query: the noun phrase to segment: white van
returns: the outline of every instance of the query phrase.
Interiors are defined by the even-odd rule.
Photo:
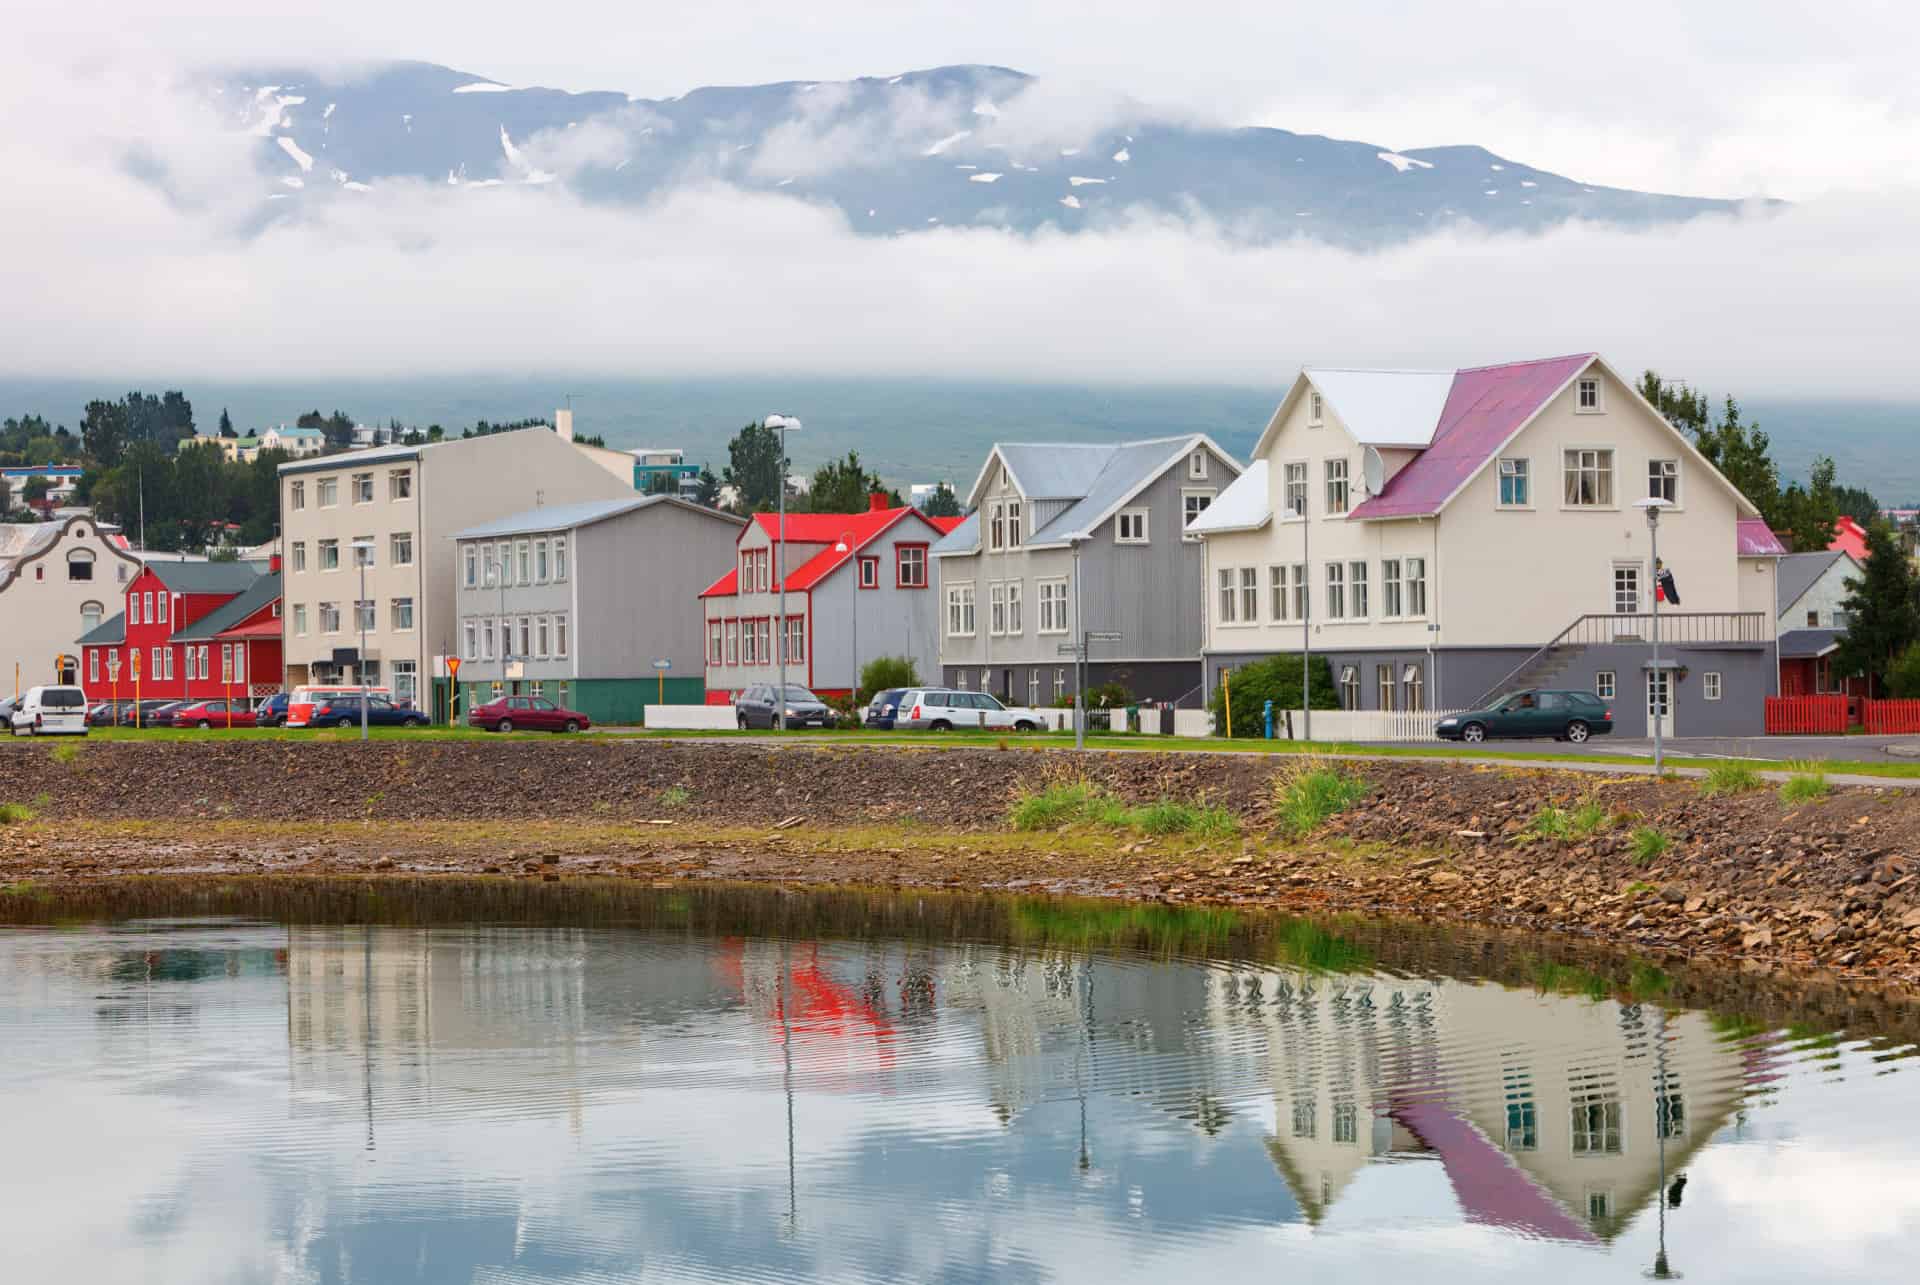
[[[12,715],[12,733],[16,735],[88,734],[87,714],[88,704],[82,687],[49,685],[30,688],[20,700]]]

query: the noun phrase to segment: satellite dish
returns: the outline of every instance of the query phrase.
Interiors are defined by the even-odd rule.
[[[1384,461],[1378,450],[1372,446],[1365,446],[1363,456],[1363,483],[1368,496],[1379,496],[1384,489],[1385,477]]]

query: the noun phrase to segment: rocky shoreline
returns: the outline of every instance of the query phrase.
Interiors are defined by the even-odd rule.
[[[33,819],[0,827],[0,883],[21,889],[163,874],[497,874],[550,881],[582,876],[759,881],[1071,893],[1312,912],[1361,912],[1582,937],[1659,957],[1720,961],[1751,969],[1820,971],[1884,987],[1920,987],[1920,797],[1904,790],[1849,786],[1794,804],[1772,787],[1708,796],[1697,782],[1404,760],[1351,764],[1367,786],[1363,800],[1304,837],[1291,837],[1276,810],[1277,788],[1299,761],[1189,753],[1084,755],[1032,749],[781,746],[578,740],[566,742],[104,743],[62,756],[35,744],[0,747],[0,803],[25,804]],[[1083,829],[1014,832],[1007,817],[1021,792],[1082,779],[1128,802],[1200,801],[1232,812],[1240,834],[1208,840]],[[1541,821],[1544,809],[1586,813],[1577,838]],[[1657,831],[1666,848],[1650,856],[1637,832]]]

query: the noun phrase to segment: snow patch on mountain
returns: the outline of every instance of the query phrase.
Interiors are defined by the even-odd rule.
[[[1434,169],[1434,163],[1383,150],[1377,154],[1378,158],[1393,167],[1397,172],[1404,173],[1413,168]]]
[[[314,164],[314,157],[301,149],[292,137],[282,136],[275,139],[281,150],[293,160],[303,172],[310,172]]]

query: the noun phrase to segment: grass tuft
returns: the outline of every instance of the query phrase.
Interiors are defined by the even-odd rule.
[[[1534,838],[1552,841],[1563,841],[1572,837],[1572,817],[1566,810],[1556,806],[1550,805],[1541,809],[1528,823],[1525,833]]]
[[[1788,765],[1793,774],[1780,788],[1780,798],[1789,805],[1813,801],[1828,795],[1829,787],[1824,771],[1816,764],[1808,762],[1795,762]]]
[[[0,825],[22,824],[32,820],[34,814],[32,810],[25,805],[12,803],[0,803]]]
[[[81,741],[67,741],[55,745],[48,751],[53,762],[68,765],[73,764],[80,758],[85,747]]]
[[[683,806],[691,800],[691,792],[684,787],[676,785],[667,788],[659,793],[658,800],[663,807],[678,807]]]
[[[1641,825],[1631,835],[1631,845],[1635,862],[1644,865],[1667,853],[1671,846],[1671,840],[1660,831],[1650,826]]]
[[[1308,761],[1282,777],[1276,787],[1276,813],[1282,828],[1296,839],[1312,833],[1334,816],[1359,804],[1368,794],[1369,786],[1363,778],[1341,765]]]
[[[1049,830],[1077,824],[1157,836],[1188,836],[1206,840],[1230,839],[1239,833],[1239,823],[1229,810],[1202,801],[1191,803],[1165,799],[1134,807],[1085,780],[1055,783],[1037,791],[1023,791],[1016,799],[1008,817],[1015,830]]]
[[[1711,796],[1740,793],[1760,788],[1762,781],[1758,770],[1752,765],[1743,761],[1723,760],[1714,762],[1708,769],[1701,786],[1702,793]]]

